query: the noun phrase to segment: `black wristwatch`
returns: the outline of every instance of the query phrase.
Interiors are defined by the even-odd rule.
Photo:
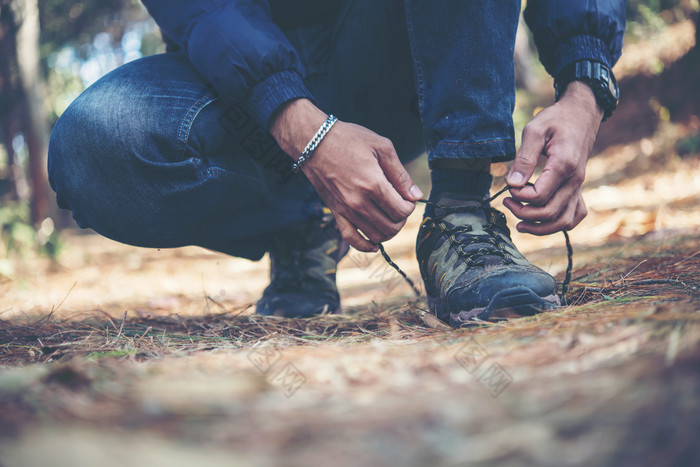
[[[603,122],[614,112],[619,100],[619,89],[613,72],[606,66],[600,62],[589,60],[580,60],[566,67],[555,79],[555,98],[557,102],[571,81],[581,81],[587,83],[591,88],[596,98],[598,104],[604,112]]]

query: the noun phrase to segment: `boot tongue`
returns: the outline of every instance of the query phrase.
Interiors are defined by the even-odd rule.
[[[440,194],[436,197],[438,206],[434,206],[434,214],[437,218],[444,215],[444,220],[456,225],[463,225],[464,215],[467,210],[472,209],[470,217],[476,221],[478,219],[477,223],[469,222],[476,231],[475,233],[483,233],[480,224],[486,220],[484,209],[481,209],[486,198],[462,193],[452,193],[449,192]],[[451,213],[440,207],[447,208],[465,208],[466,211]]]

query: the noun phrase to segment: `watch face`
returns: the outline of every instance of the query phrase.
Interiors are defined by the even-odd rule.
[[[610,92],[616,101],[619,99],[619,90],[613,77],[610,75],[607,79],[607,84],[610,91]]]
[[[605,69],[601,68],[600,73],[600,78],[603,83],[606,83],[611,95],[617,100],[618,98],[618,92],[616,84],[610,73]]]

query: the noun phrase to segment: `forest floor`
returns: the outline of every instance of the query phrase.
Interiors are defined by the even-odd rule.
[[[425,301],[416,302],[404,281],[377,256],[350,252],[338,274],[346,313],[302,321],[254,316],[254,302],[267,282],[268,266],[193,248],[160,251],[129,247],[92,235],[71,235],[58,264],[39,259],[17,263],[15,276],[0,283],[0,465],[51,465],[222,464],[357,465],[491,464],[598,465],[619,462],[625,465],[682,465],[699,456],[700,418],[700,158],[696,155],[678,156],[673,148],[689,128],[669,124],[653,138],[609,150],[591,160],[585,195],[591,214],[572,234],[575,266],[570,306],[538,316],[453,331],[425,313]],[[562,280],[567,258],[562,236],[535,238],[513,234],[530,259]],[[398,237],[387,243],[388,251],[411,278],[419,279],[413,246],[420,215],[418,211]]]
[[[591,214],[572,234],[575,264],[569,305],[548,314],[452,330],[427,314],[425,299],[416,301],[409,287],[379,256],[352,252],[342,261],[338,277],[345,313],[300,321],[254,315],[254,305],[268,278],[268,260],[255,263],[199,249],[151,250],[120,245],[95,235],[68,235],[58,263],[39,258],[16,259],[13,274],[0,280],[0,466],[74,465],[430,465],[698,465],[700,458],[700,268],[700,119],[692,116],[681,124],[662,120],[654,133],[635,142],[608,147],[590,161],[584,195]],[[567,258],[562,235],[537,238],[514,233],[515,241],[532,261],[562,280]],[[393,259],[420,284],[413,243],[422,212],[415,212],[402,232],[385,245]]]

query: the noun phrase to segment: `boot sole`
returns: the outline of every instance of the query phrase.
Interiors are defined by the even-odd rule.
[[[477,323],[478,320],[485,321],[491,320],[493,321],[531,316],[554,309],[560,306],[560,301],[557,293],[542,298],[529,288],[522,286],[511,287],[497,293],[486,307],[478,307],[453,313],[448,312],[446,305],[442,299],[428,296],[428,303],[430,311],[438,317],[455,328]]]
[[[318,297],[314,300],[310,300],[310,297],[302,294],[282,294],[275,296],[264,296],[257,302],[255,314],[263,316],[274,316],[284,318],[309,318],[326,314],[337,314],[341,313],[340,302],[326,298]]]

